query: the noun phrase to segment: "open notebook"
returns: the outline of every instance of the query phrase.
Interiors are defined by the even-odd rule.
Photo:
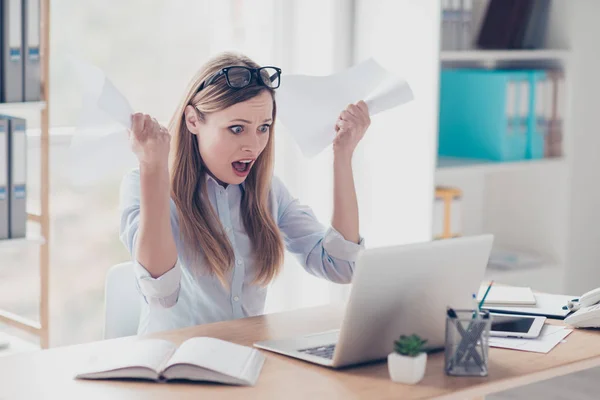
[[[264,363],[264,355],[256,349],[209,337],[196,337],[187,340],[178,347],[169,341],[157,339],[146,339],[127,344],[127,347],[116,349],[112,352],[100,354],[92,357],[75,377],[79,379],[115,379],[124,378],[160,381],[179,380],[204,381],[235,385],[255,385]]]

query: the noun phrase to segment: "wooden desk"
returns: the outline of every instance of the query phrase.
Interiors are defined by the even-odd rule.
[[[24,398],[29,399],[55,398],[66,399],[76,398],[87,400],[95,398],[112,399],[152,399],[175,398],[179,399],[236,398],[284,399],[297,398],[343,398],[462,399],[478,397],[600,365],[600,332],[576,330],[567,338],[567,342],[560,344],[548,354],[541,354],[499,349],[490,349],[489,377],[483,378],[474,377],[462,378],[445,376],[443,369],[444,354],[430,355],[424,380],[414,387],[395,383],[390,380],[385,362],[336,371],[287,357],[265,352],[267,358],[257,385],[253,387],[235,387],[210,384],[176,383],[164,384],[135,381],[83,381],[73,379],[79,365],[85,361],[90,354],[112,348],[117,344],[138,339],[132,337],[32,352],[0,358],[0,399]],[[342,311],[333,305],[207,325],[151,335],[178,343],[193,336],[212,336],[246,345],[262,340],[316,332],[340,327]]]

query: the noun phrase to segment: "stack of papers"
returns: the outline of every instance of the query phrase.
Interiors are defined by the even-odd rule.
[[[551,350],[573,331],[562,326],[544,325],[538,338],[532,339],[511,338],[489,337],[489,343],[490,347],[494,347],[512,349],[524,351],[543,353],[547,353]]]

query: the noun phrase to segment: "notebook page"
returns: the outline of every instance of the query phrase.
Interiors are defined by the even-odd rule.
[[[164,369],[177,364],[189,364],[194,365],[237,378],[246,379],[246,375],[253,376],[256,371],[247,370],[248,363],[253,360],[253,355],[258,351],[252,348],[214,338],[204,337],[196,337],[183,342],[166,365]]]
[[[129,368],[141,367],[150,369],[154,371],[159,371],[162,365],[169,356],[175,351],[176,347],[173,343],[163,340],[155,339],[148,339],[120,345],[109,351],[104,351],[99,354],[94,354],[80,370],[78,375],[83,375]]]

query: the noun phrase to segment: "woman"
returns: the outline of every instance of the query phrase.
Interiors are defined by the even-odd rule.
[[[273,67],[261,68],[246,56],[224,53],[209,61],[192,81],[167,130],[148,115],[134,114],[129,135],[132,148],[139,160],[139,168],[127,174],[121,186],[121,220],[120,237],[132,256],[139,290],[144,299],[138,334],[256,315],[263,313],[267,286],[279,272],[284,259],[284,248],[296,255],[308,273],[339,283],[350,283],[356,258],[363,245],[359,233],[358,210],[351,163],[354,150],[370,123],[366,104],[349,105],[340,115],[335,125],[337,133],[334,143],[334,209],[331,227],[327,229],[317,221],[311,210],[292,197],[281,181],[272,176],[274,153],[275,94],[280,80],[280,70]]]

